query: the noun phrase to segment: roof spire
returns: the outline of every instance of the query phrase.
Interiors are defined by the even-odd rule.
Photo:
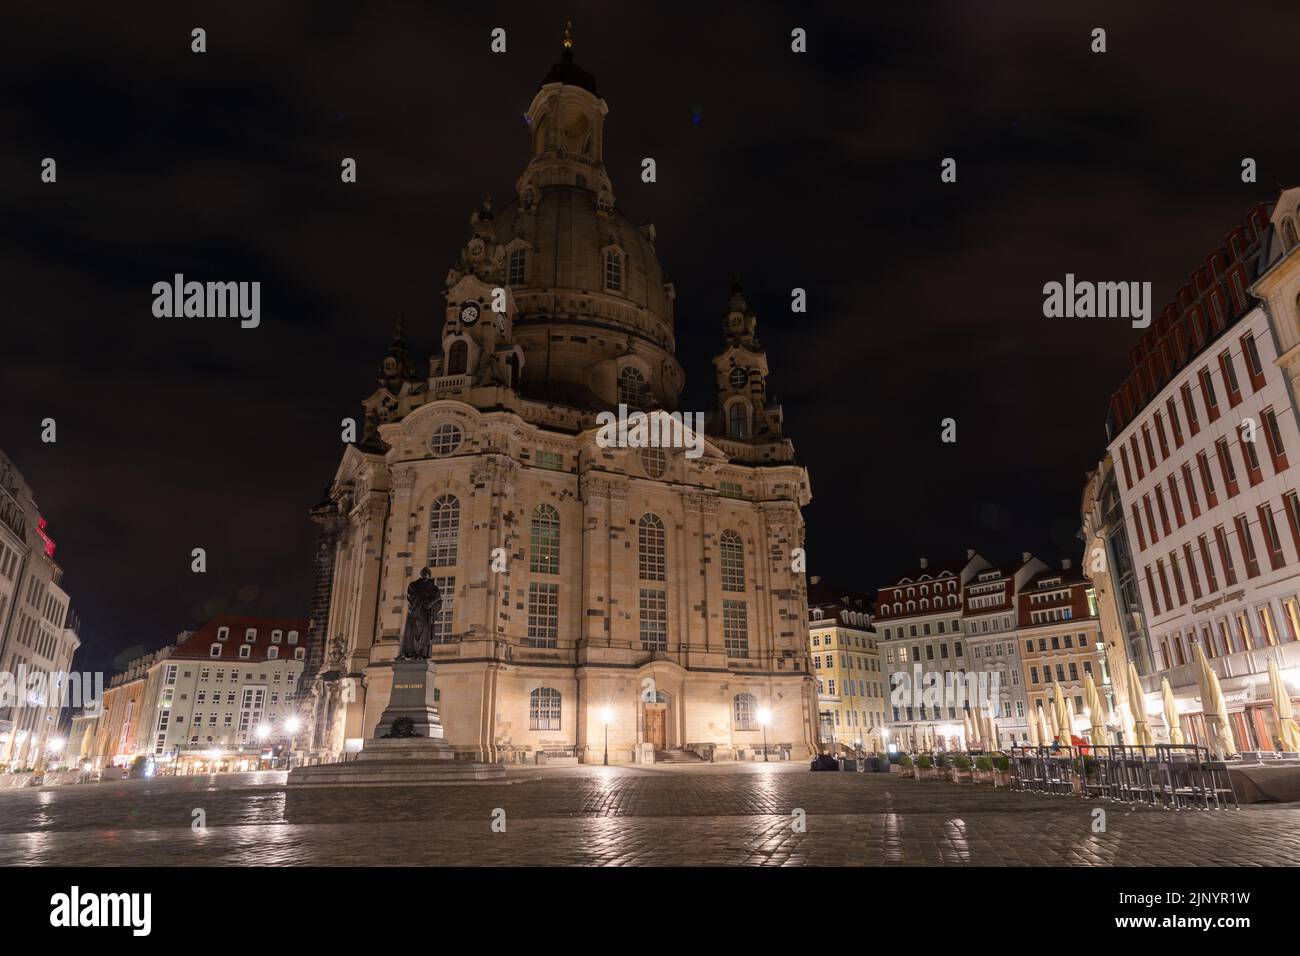
[[[571,31],[572,25],[571,19],[567,19],[565,25],[562,41],[562,45],[565,51],[570,55],[573,47],[573,39]]]

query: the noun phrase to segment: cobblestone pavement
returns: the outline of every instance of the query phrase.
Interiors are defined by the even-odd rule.
[[[646,768],[581,767],[512,771],[505,782],[416,788],[285,790],[283,773],[171,778],[0,792],[0,864],[49,865],[639,865],[1294,865],[1300,862],[1300,804],[1248,806],[1236,811],[1167,811],[1061,797],[1016,794],[990,787],[910,780],[878,774],[810,773],[804,764]],[[1106,832],[1092,832],[1092,807],[1107,809]],[[506,833],[491,831],[496,808],[505,810]],[[806,833],[792,826],[797,809],[806,814]],[[192,829],[196,808],[205,812],[206,827]]]

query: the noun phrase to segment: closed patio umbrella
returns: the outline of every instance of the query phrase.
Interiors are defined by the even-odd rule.
[[[1198,683],[1201,694],[1202,712],[1205,719],[1209,750],[1214,757],[1225,758],[1238,752],[1228,721],[1226,705],[1218,677],[1208,663],[1200,644],[1194,644],[1194,652],[1198,665]]]
[[[1041,738],[1039,729],[1042,711],[1038,708],[1036,716],[1032,710],[1028,722],[1028,733],[1030,746],[1036,748],[1041,746]]]
[[[1134,664],[1129,661],[1128,672],[1128,702],[1134,725],[1134,743],[1139,746],[1152,746],[1154,742],[1154,737],[1149,724],[1141,684]]]
[[[1084,677],[1084,683],[1085,701],[1090,711],[1090,723],[1091,743],[1095,747],[1106,743],[1105,719],[1106,715],[1105,709],[1091,673],[1085,672]]]
[[[963,721],[965,736],[965,745],[968,750],[974,745],[974,735],[972,725],[971,713],[967,710],[963,715]]]
[[[991,712],[986,719],[988,729],[985,738],[985,749],[996,749],[1000,746],[996,721]]]
[[[1290,697],[1274,660],[1270,660],[1268,665],[1270,690],[1283,750],[1291,752],[1300,751],[1300,729],[1293,718],[1293,709]]]
[[[1046,731],[1044,744],[1050,746],[1053,740],[1060,737],[1058,718],[1058,713],[1056,709],[1054,700],[1050,695],[1046,703],[1045,712],[1047,719],[1047,723],[1043,729]]]
[[[1167,678],[1162,678],[1162,702],[1164,717],[1169,729],[1169,743],[1176,746],[1182,746],[1185,742],[1181,729],[1173,693]]]
[[[1055,683],[1054,688],[1054,701],[1057,714],[1057,721],[1062,747],[1071,747],[1072,739],[1072,719],[1069,708],[1059,683]]]

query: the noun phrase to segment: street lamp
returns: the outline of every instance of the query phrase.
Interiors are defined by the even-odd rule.
[[[608,766],[608,732],[609,724],[612,718],[612,709],[607,706],[600,709],[599,715],[604,724],[604,746],[603,765]]]
[[[768,754],[767,731],[767,726],[771,721],[772,715],[770,709],[766,708],[761,708],[758,712],[758,719],[763,730],[764,758],[764,762],[768,762],[769,758]]]

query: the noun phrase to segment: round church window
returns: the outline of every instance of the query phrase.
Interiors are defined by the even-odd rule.
[[[457,425],[448,423],[438,426],[433,432],[430,441],[430,448],[433,454],[438,457],[444,457],[453,453],[460,447],[463,439],[463,433]]]
[[[741,390],[747,384],[749,376],[746,369],[738,367],[734,367],[731,371],[729,377],[730,386],[734,390]]]
[[[645,448],[640,453],[641,465],[647,476],[658,479],[666,472],[668,462],[667,455],[662,449],[654,448]]]

